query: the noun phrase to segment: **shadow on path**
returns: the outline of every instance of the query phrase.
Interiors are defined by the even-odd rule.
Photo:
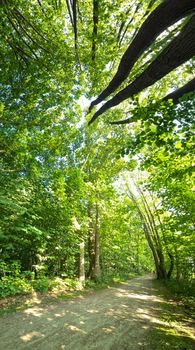
[[[175,308],[171,303],[164,298],[157,285],[152,279],[147,277],[135,279],[125,283],[121,283],[113,287],[95,292],[79,298],[43,307],[37,306],[26,309],[25,311],[3,316],[0,320],[0,350],[17,350],[21,349],[44,350],[84,350],[88,349],[107,350],[137,350],[141,349],[150,350],[181,350],[185,349],[190,350],[195,350],[192,338],[192,334],[193,330],[192,325],[181,312],[179,308]]]

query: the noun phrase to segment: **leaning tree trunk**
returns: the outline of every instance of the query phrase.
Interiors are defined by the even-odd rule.
[[[159,215],[158,210],[156,206],[153,198],[151,194],[150,195],[151,197],[153,202],[153,206],[155,211],[155,214],[158,220],[160,227],[163,239],[164,244],[165,246],[166,252],[170,260],[170,264],[169,269],[167,273],[167,278],[170,279],[173,271],[174,270],[174,266],[175,258],[173,254],[170,250],[168,246],[167,237],[166,239],[165,231],[163,225],[163,224]]]
[[[144,51],[156,38],[156,37],[175,22],[191,13],[195,10],[195,2],[192,0],[165,0],[150,14],[146,20],[142,25],[137,34],[128,48],[124,54],[120,62],[117,72],[112,80],[105,90],[98,96],[98,98],[91,103],[90,110],[96,105],[101,102],[119,87],[124,80],[126,79],[135,63]]]
[[[143,225],[143,228],[145,236],[152,253],[154,260],[155,267],[156,271],[157,279],[166,279],[167,277],[167,273],[164,264],[164,256],[161,245],[158,244],[158,240],[154,236],[154,232],[151,226],[151,218],[149,222],[148,216],[149,214],[150,213],[146,212],[146,206],[142,209],[140,205],[134,195],[128,187],[128,194],[130,198],[136,207],[141,221]]]
[[[174,104],[178,104],[180,101],[180,99],[183,95],[191,93],[195,91],[195,78],[194,78],[180,88],[165,96],[161,101],[165,101],[172,100]],[[115,125],[129,124],[129,123],[137,121],[135,120],[136,119],[131,117],[126,119],[110,122],[110,124]],[[145,107],[148,108],[149,108],[149,106]]]
[[[163,98],[162,101],[166,101],[171,99],[172,100],[174,104],[178,103],[180,98],[185,94],[190,93],[195,91],[195,78],[194,78],[191,80],[186,84],[180,88],[174,91]]]
[[[181,31],[168,45],[157,57],[146,69],[142,74],[129,85],[118,93],[110,100],[105,103],[94,115],[89,123],[90,124],[100,115],[106,111],[110,108],[115,106],[119,104],[125,100],[132,97],[136,94],[140,92],[144,89],[152,85],[173,70],[181,65],[187,61],[195,55],[195,15],[193,15]]]
[[[144,225],[144,230],[145,236],[148,242],[148,244],[152,252],[152,253],[154,260],[155,267],[157,279],[166,279],[167,275],[164,265],[164,260],[162,259],[162,255],[159,254],[160,252],[155,246],[153,241],[151,237],[150,231],[149,231],[147,226],[145,222]]]
[[[143,192],[139,186],[137,184],[136,187],[138,191],[140,194],[141,198],[144,208],[148,223],[150,229],[158,257],[159,264],[161,273],[162,273],[162,278],[166,278],[165,260],[163,251],[162,246],[162,244],[157,227],[155,221],[154,216],[151,210],[147,200]]]
[[[167,277],[167,275],[164,262],[164,256],[163,251],[161,245],[157,239],[156,239],[153,228],[151,226],[151,220],[149,220],[147,212],[146,214],[147,218],[141,211],[140,209],[141,214],[140,217],[144,223],[144,230],[145,236],[148,242],[150,248],[152,252],[155,264],[157,279],[166,279]]]

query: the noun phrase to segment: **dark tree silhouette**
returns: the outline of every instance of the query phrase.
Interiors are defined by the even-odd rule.
[[[191,80],[186,84],[180,88],[165,96],[162,100],[162,101],[166,101],[171,99],[175,105],[176,104],[177,104],[182,96],[185,94],[190,93],[194,91],[195,91],[195,78]],[[131,117],[129,118],[127,118],[127,119],[110,122],[110,124],[113,124],[118,125],[132,123],[130,122],[136,121]]]
[[[185,24],[180,32],[166,47],[157,57],[147,68],[144,72],[129,85],[118,93],[111,99],[104,104],[94,115],[89,123],[90,124],[100,115],[106,111],[110,108],[117,105],[126,99],[131,97],[136,94],[140,92],[144,89],[152,85],[157,81],[179,66],[184,63],[195,55],[195,14],[189,18],[189,21]],[[181,93],[183,91],[185,94],[185,88],[179,92]],[[195,3],[195,1],[191,1],[191,3]],[[192,83],[192,87],[194,86]]]

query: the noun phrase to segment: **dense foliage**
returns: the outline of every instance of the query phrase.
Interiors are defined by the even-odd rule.
[[[67,284],[72,279],[80,278],[80,283],[84,283],[85,277],[96,281],[108,277],[156,271],[158,278],[184,280],[187,285],[192,285],[195,270],[194,214],[193,169],[193,93],[185,95],[176,106],[170,101],[160,101],[163,96],[183,85],[191,79],[194,62],[190,60],[158,81],[151,87],[106,113],[104,120],[89,127],[87,123],[90,117],[86,116],[89,104],[108,84],[115,72],[121,57],[140,26],[161,1],[138,0],[130,7],[127,1],[27,1],[22,0],[12,1],[2,0],[0,11],[2,19],[1,34],[1,61],[0,150],[0,295],[4,297],[16,293],[29,292],[34,288],[41,291],[47,290],[57,283],[55,277],[61,277]],[[163,32],[138,59],[131,72],[131,79],[135,79],[161,51],[169,40],[177,34],[187,20],[183,19]],[[110,125],[110,121],[127,118],[130,123],[122,126]]]

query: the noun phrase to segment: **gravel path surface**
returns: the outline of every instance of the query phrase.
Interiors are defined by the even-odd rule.
[[[41,350],[85,350],[89,349],[106,350],[138,350],[143,349],[148,350],[183,349],[183,347],[174,346],[170,346],[170,337],[167,332],[172,330],[174,338],[183,339],[191,339],[193,330],[191,325],[172,325],[168,322],[161,319],[162,308],[168,303],[160,294],[151,277],[144,277],[131,280],[106,289],[87,294],[85,296],[70,300],[60,301],[51,305],[40,306],[38,305],[27,309],[23,311],[5,315],[0,318],[0,350],[18,350],[22,349]],[[167,342],[163,348],[159,337],[153,337],[154,332],[159,333],[160,332],[163,339],[167,337]],[[192,344],[187,350],[195,349]]]

